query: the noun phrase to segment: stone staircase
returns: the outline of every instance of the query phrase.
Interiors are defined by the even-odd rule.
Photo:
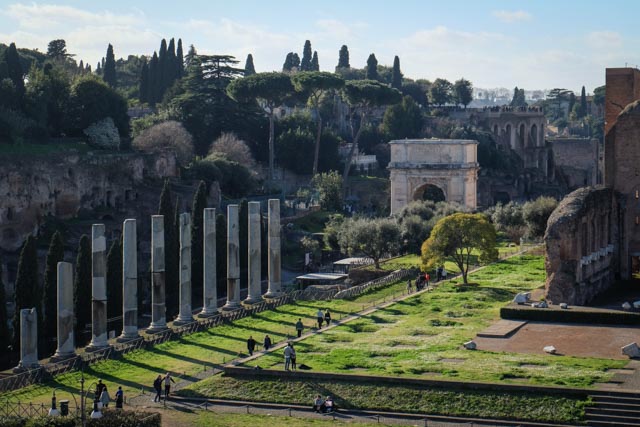
[[[611,391],[603,391],[589,395],[594,403],[585,409],[587,426],[598,427],[629,426],[640,426],[640,393],[617,392]]]

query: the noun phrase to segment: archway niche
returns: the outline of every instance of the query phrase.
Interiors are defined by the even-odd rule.
[[[507,124],[505,128],[506,135],[509,147],[512,149],[515,149],[514,144],[512,140],[512,128],[510,124]]]
[[[519,127],[519,135],[518,133],[519,139],[519,148],[522,149],[525,147],[525,125],[523,124],[522,123]]]
[[[531,126],[530,134],[531,136],[531,141],[533,142],[534,146],[538,146],[539,145],[538,140],[538,131],[536,123]]]
[[[421,200],[437,202],[441,202],[446,200],[445,192],[441,188],[436,185],[432,184],[426,184],[417,188],[414,194],[413,200]]]

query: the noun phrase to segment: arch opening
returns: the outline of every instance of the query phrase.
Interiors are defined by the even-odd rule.
[[[439,187],[433,184],[425,184],[416,189],[414,196],[414,200],[420,200],[438,202],[446,201],[446,197],[444,191]]]

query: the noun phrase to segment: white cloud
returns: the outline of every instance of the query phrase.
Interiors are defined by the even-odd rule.
[[[598,49],[604,49],[608,50],[621,48],[623,44],[623,39],[620,33],[613,31],[596,31],[589,33],[586,37],[586,42],[591,48]]]
[[[492,15],[501,21],[507,23],[513,23],[521,21],[527,21],[532,18],[531,14],[525,11],[520,10],[516,11],[496,10],[492,12]]]

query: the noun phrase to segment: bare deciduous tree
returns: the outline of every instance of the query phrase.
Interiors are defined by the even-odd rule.
[[[254,171],[256,163],[250,150],[245,141],[241,140],[233,133],[222,133],[213,143],[208,155],[218,154],[222,154],[228,159],[236,162],[247,167],[249,170]]]
[[[167,121],[155,125],[145,130],[137,137],[133,141],[133,146],[138,149],[144,151],[155,152],[169,150],[174,151],[177,155],[178,161],[182,164],[188,163],[193,157],[193,139],[190,133],[184,128],[182,124],[176,121]]]

